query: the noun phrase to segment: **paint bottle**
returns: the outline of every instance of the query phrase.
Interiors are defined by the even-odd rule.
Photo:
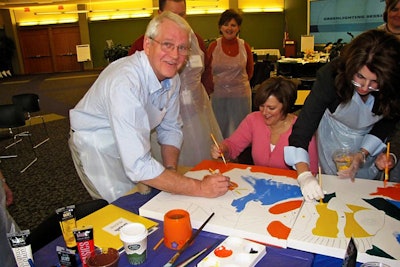
[[[75,255],[75,250],[73,250],[66,248],[58,246],[57,245],[56,249],[59,260],[60,266],[63,267],[77,267],[78,265]]]
[[[30,260],[33,264],[33,257],[32,252],[31,245],[28,241],[28,236],[30,235],[30,231],[28,230],[23,230],[23,231],[11,233],[8,233],[7,236],[15,258],[18,267],[21,267],[30,266]]]
[[[76,227],[75,209],[75,205],[71,205],[69,206],[63,207],[56,210],[56,211],[62,232],[64,240],[66,244],[67,248],[74,249],[76,248],[76,243],[73,231],[77,226]]]
[[[87,267],[86,260],[95,251],[93,235],[93,228],[92,226],[88,226],[83,228],[73,230],[73,233],[76,241],[77,247],[82,264],[83,267]]]

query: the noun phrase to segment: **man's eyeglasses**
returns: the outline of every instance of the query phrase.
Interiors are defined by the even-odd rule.
[[[160,45],[161,46],[161,50],[165,52],[171,52],[175,50],[175,46],[176,47],[179,54],[179,55],[186,56],[189,54],[190,50],[190,48],[186,46],[182,45],[180,45],[176,46],[176,45],[170,42],[166,41],[160,42],[151,37],[148,37],[153,41],[154,41]]]
[[[359,83],[353,80],[351,80],[351,83],[355,86],[361,88],[365,86],[363,85],[362,85]],[[370,86],[368,88],[369,91],[378,92],[379,90],[378,88],[374,88]]]

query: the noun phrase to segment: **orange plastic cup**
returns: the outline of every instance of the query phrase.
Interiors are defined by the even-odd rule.
[[[178,250],[191,238],[192,234],[192,228],[190,220],[190,216],[188,212],[184,210],[180,209],[175,209],[167,212],[164,216],[164,245],[169,248],[174,250]]]

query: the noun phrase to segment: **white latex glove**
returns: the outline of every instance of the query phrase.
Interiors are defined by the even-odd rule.
[[[298,176],[297,180],[300,186],[302,194],[306,201],[311,201],[314,199],[318,200],[324,197],[324,194],[319,184],[318,180],[314,177],[310,171],[307,171],[302,173]]]
[[[354,180],[356,174],[360,167],[363,163],[363,155],[360,153],[355,153],[353,159],[353,160],[349,168],[344,170],[338,171],[337,174],[339,177],[340,178],[344,179],[349,178],[352,180]]]

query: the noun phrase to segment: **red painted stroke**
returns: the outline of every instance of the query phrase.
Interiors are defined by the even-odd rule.
[[[400,200],[400,184],[394,184],[393,186],[385,187],[379,187],[377,188],[377,192],[369,194],[372,195],[378,195],[385,196],[389,197],[394,200]]]
[[[245,169],[249,167],[251,167],[251,172],[258,172],[267,173],[273,175],[287,176],[287,177],[296,179],[297,177],[297,172],[292,170],[287,170],[267,167],[261,166],[248,165],[233,163],[228,163],[226,166],[223,162],[215,160],[203,160],[191,170],[193,171],[204,170],[209,170],[210,168],[214,170],[218,169],[221,173],[227,172],[231,170],[236,168],[239,169]]]
[[[293,201],[288,201],[281,203],[275,205],[270,208],[269,211],[272,214],[280,214],[300,208],[303,202],[302,200],[291,200]]]
[[[218,257],[223,258],[230,257],[233,253],[233,251],[229,249],[226,249],[225,246],[219,246],[221,247],[217,247],[214,251],[214,254]]]
[[[278,221],[272,221],[267,227],[267,231],[268,231],[270,235],[277,238],[286,240],[288,237],[290,232],[290,228],[283,224],[282,222]]]

